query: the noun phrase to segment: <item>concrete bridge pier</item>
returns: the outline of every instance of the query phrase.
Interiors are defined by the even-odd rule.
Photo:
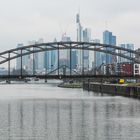
[[[47,79],[45,79],[45,83],[47,83]]]
[[[7,85],[8,84],[11,84],[11,80],[6,80]]]

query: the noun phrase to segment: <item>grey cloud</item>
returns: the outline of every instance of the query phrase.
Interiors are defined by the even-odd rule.
[[[52,41],[56,37],[60,39],[62,32],[66,31],[70,34],[74,40],[76,33],[75,16],[78,11],[80,6],[81,20],[83,27],[90,27],[93,32],[93,37],[102,39],[102,32],[105,28],[105,21],[108,21],[108,28],[112,31],[118,36],[118,42],[125,41],[129,41],[129,40],[138,46],[140,45],[140,42],[138,38],[140,35],[139,30],[140,32],[140,16],[139,18],[140,12],[140,7],[139,9],[140,1],[138,0],[79,0],[10,0],[0,0],[0,38],[1,46],[0,50],[9,49],[15,47],[17,43],[21,43],[21,42],[25,43],[32,39],[34,40],[42,37],[47,40]],[[11,43],[11,45],[8,44]]]

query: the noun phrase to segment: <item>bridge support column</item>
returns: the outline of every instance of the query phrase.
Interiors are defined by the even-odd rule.
[[[71,45],[70,46],[70,77],[72,74],[72,58],[71,60],[72,56],[72,52]]]
[[[45,78],[45,83],[47,83],[47,78]]]
[[[32,70],[34,76],[35,74],[35,57],[33,52],[33,64],[32,68],[33,66],[33,72]]]
[[[8,75],[10,79],[10,51],[8,54]]]
[[[58,77],[59,75],[59,69],[60,65],[59,60],[60,51],[59,48],[59,44],[58,47]]]
[[[21,51],[21,68],[20,75],[22,79],[23,73],[22,68],[23,70],[22,65],[22,48]]]
[[[82,46],[82,74],[84,77],[84,46]]]
[[[11,81],[10,80],[6,80],[7,85],[8,84],[11,84]]]
[[[45,79],[45,83],[47,83],[47,65],[46,63],[45,75],[46,76]]]

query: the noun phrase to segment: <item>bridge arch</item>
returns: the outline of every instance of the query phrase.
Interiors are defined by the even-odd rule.
[[[125,58],[134,62],[135,63],[139,63],[140,65],[140,60],[138,60],[135,58],[135,55],[139,55],[140,57],[140,53],[139,53],[134,50],[127,49],[116,46],[104,44],[89,42],[76,42],[73,41],[69,42],[53,42],[47,43],[35,44],[21,47],[8,50],[0,53],[0,59],[1,57],[0,64],[1,64],[5,63],[9,61],[23,56],[28,55],[35,53],[46,51],[51,51],[56,50],[60,51],[61,50],[73,50],[71,49],[78,50],[84,50],[95,51],[100,52],[117,56],[124,58]],[[126,53],[131,53],[134,57],[130,57],[126,55],[125,54]],[[121,50],[125,52],[124,54],[118,52]],[[116,50],[114,51],[113,51],[107,48],[110,48]]]

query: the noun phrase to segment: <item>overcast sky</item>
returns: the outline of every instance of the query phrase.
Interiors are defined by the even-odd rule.
[[[81,22],[83,27],[87,27],[92,29],[92,37],[93,39],[97,38],[102,40],[102,32],[107,29],[113,32],[113,34],[117,36],[117,43],[134,43],[136,46],[136,48],[140,47],[140,0],[0,0],[0,51],[1,51],[16,47],[17,43],[22,43],[26,44],[30,40],[36,40],[40,38],[44,38],[45,42],[52,41],[56,37],[58,41],[59,41],[63,33],[65,32],[72,37],[72,40],[76,40],[76,26],[75,19],[76,13],[80,10]]]

